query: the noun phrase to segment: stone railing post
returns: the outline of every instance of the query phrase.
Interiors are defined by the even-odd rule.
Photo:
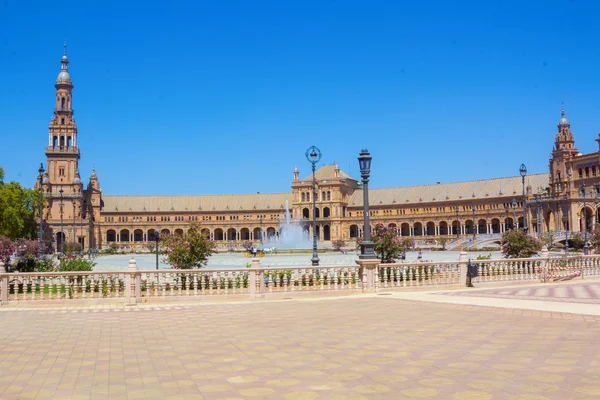
[[[548,275],[549,257],[549,253],[548,249],[546,245],[545,244],[542,248],[541,253],[541,262],[539,274],[541,275],[539,277],[541,282],[546,282],[547,280]]]
[[[467,252],[463,250],[463,251],[460,252],[459,259],[459,266],[460,276],[459,283],[461,282],[465,282],[465,286],[469,287],[470,281],[467,276],[467,267],[468,259]]]
[[[378,270],[380,263],[380,259],[360,259],[355,261],[359,266],[359,275],[361,276],[362,286],[363,292],[376,292],[379,288],[379,275]]]
[[[136,304],[138,300],[141,296],[141,276],[138,272],[137,262],[133,256],[129,261],[128,265],[128,269],[126,275],[125,290],[125,294],[126,300],[128,304]]]
[[[0,305],[7,305],[8,303],[8,299],[9,285],[8,283],[9,279],[4,263],[0,259]]]
[[[249,292],[251,297],[261,296],[264,292],[264,272],[260,264],[260,258],[253,258],[251,262],[248,284],[249,284]]]

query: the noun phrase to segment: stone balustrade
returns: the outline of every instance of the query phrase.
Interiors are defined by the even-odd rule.
[[[259,298],[273,294],[374,292],[384,290],[430,287],[464,286],[466,282],[468,258],[466,252],[461,252],[458,262],[428,262],[380,264],[378,260],[357,260],[358,265],[316,267],[310,266],[263,268],[258,258],[253,259],[250,268],[242,269],[145,270],[138,270],[136,261],[132,257],[126,270],[111,272],[81,272],[7,273],[0,261],[0,304],[25,301],[82,300],[116,301],[129,303],[165,299],[237,296]],[[517,282],[548,282],[594,276],[600,276],[600,255],[584,256],[580,255],[549,257],[547,251],[543,251],[542,257],[515,259],[483,260],[469,260],[477,266],[478,276],[470,281],[476,285]]]

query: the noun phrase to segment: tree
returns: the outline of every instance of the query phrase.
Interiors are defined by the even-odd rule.
[[[162,235],[160,239],[161,245],[161,253],[165,256],[163,261],[179,269],[187,269],[198,268],[204,265],[208,262],[208,258],[213,252],[216,246],[214,241],[210,240],[206,235],[202,235],[199,224],[191,222],[190,227],[186,233],[182,235]]]
[[[0,260],[7,266],[10,261],[10,257],[12,256],[16,249],[16,244],[9,238],[0,234]]]
[[[37,203],[36,191],[22,187],[18,182],[2,183],[3,176],[0,180],[0,234],[8,237],[14,239],[23,237],[28,238],[36,238],[36,231],[35,210]],[[0,174],[3,175],[3,170]]]
[[[345,245],[345,241],[340,239],[336,240],[335,239],[332,243],[332,246],[335,251],[340,251]]]
[[[582,250],[585,244],[584,235],[580,232],[576,232],[572,234],[571,234],[568,240],[569,248],[573,249],[574,250]]]
[[[597,225],[593,231],[589,234],[589,241],[591,248],[593,248],[596,254],[600,251],[600,226]]]
[[[373,230],[372,237],[371,238],[375,245],[374,249],[379,259],[380,258],[382,263],[391,263],[398,259],[404,251],[408,250],[414,246],[414,240],[407,237],[405,238],[401,236],[398,228],[392,227],[385,228],[382,224],[376,224]]]
[[[522,229],[515,229],[506,232],[503,234],[501,243],[503,255],[508,258],[528,258],[538,253],[542,247],[542,242],[537,238],[535,236],[526,234]]]

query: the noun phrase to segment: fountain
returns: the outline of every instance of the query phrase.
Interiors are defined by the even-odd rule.
[[[302,225],[297,221],[293,221],[291,217],[287,199],[285,205],[285,213],[283,221],[280,222],[278,226],[278,236],[270,237],[263,244],[263,248],[277,248],[278,250],[295,249],[312,249],[312,241],[309,236],[308,232],[304,231]]]

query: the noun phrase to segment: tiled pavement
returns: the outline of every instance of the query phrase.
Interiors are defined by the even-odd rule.
[[[510,287],[472,291],[458,291],[446,292],[442,294],[457,296],[469,296],[495,298],[537,300],[579,303],[596,304],[600,304],[600,284],[597,282],[580,282],[572,283],[552,286],[540,285],[525,287]]]
[[[117,307],[110,309],[0,309],[0,399],[220,399],[231,398],[300,399],[409,399],[418,398],[447,399],[575,399],[600,398],[600,317],[531,311],[437,303],[406,301],[392,295],[376,295],[312,301],[289,300],[196,305],[192,303],[162,306]],[[454,296],[436,296],[449,299]]]

